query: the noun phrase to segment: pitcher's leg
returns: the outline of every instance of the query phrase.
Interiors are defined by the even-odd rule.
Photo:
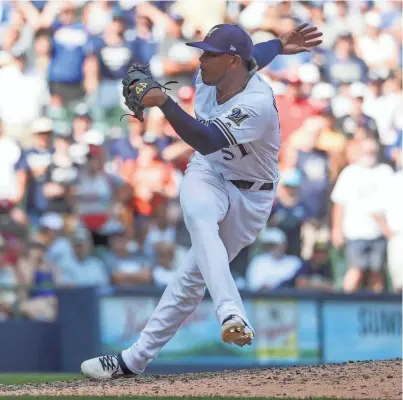
[[[174,280],[168,285],[161,298],[159,303],[139,337],[138,341],[129,348],[122,352],[123,359],[130,370],[137,373],[143,372],[147,365],[154,359],[165,344],[171,339],[182,324],[190,314],[192,314],[204,296],[205,290],[205,286],[203,278],[195,262],[192,249],[190,249],[183,262]]]
[[[223,220],[228,211],[229,205],[228,194],[219,178],[211,177],[211,182],[209,175],[202,180],[194,176],[192,180],[184,180],[180,197],[185,223],[192,241],[192,247],[196,261],[215,306],[217,317],[220,323],[231,314],[235,314],[244,319],[245,311],[242,305],[238,289],[230,271],[228,252],[219,234],[219,222]]]

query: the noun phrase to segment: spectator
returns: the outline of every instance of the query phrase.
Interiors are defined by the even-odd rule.
[[[114,284],[121,285],[139,285],[150,284],[152,281],[152,272],[150,268],[148,268],[150,260],[137,252],[138,248],[138,245],[130,240],[123,226],[117,227],[110,236],[109,241],[110,251],[111,252],[105,255],[105,262],[110,272],[112,281]]]
[[[64,235],[64,221],[60,214],[52,212],[46,212],[39,220],[39,228],[38,235],[41,241],[46,247],[45,260],[51,265],[58,267],[64,258],[70,255],[71,251],[71,243]]]
[[[112,20],[106,27],[101,38],[95,42],[92,52],[95,61],[87,64],[93,68],[87,72],[94,76],[99,76],[100,82],[97,99],[97,106],[106,109],[112,108],[119,104],[122,98],[121,81],[135,58],[130,44],[124,37],[127,22],[123,16],[115,13]]]
[[[367,26],[366,30],[366,34],[358,37],[356,45],[357,55],[362,58],[370,70],[378,76],[382,78],[387,78],[391,71],[397,66],[398,60],[398,51],[397,44],[392,35],[381,30],[382,18],[380,14],[375,11],[369,11],[364,18]]]
[[[296,280],[296,288],[302,289],[324,291],[332,291],[333,289],[332,274],[331,263],[329,255],[329,244],[324,242],[316,242],[314,245],[311,259],[305,263]]]
[[[80,172],[76,187],[76,210],[84,226],[92,233],[95,245],[106,245],[108,236],[108,229],[120,219],[120,213],[123,207],[131,196],[131,190],[118,176],[109,174],[104,171],[104,153],[102,148],[98,146],[90,146],[87,163]]]
[[[49,29],[40,29],[35,32],[33,44],[33,49],[34,51],[30,61],[30,64],[35,72],[44,79],[47,79],[48,75],[51,55],[51,47],[52,43],[51,30]]]
[[[166,287],[173,278],[175,274],[175,265],[174,261],[175,257],[175,242],[160,241],[155,245],[156,259],[156,265],[152,271],[152,275],[154,284],[158,287]]]
[[[156,244],[160,242],[175,242],[176,236],[176,227],[169,220],[168,210],[168,206],[167,202],[162,202],[155,208],[154,215],[148,226],[147,232],[144,243],[144,254],[150,258],[155,260],[156,254]]]
[[[142,123],[134,117],[128,117],[128,132],[127,136],[111,139],[107,144],[111,172],[119,175],[122,173],[122,169],[125,169],[124,165],[134,163],[138,157],[140,150],[144,143],[143,139],[144,129],[148,119],[146,113],[144,117],[144,123]]]
[[[323,123],[321,127],[317,145],[318,150],[325,151],[329,158],[329,170],[331,183],[333,184],[343,168],[345,167],[346,163],[345,152],[347,144],[347,140],[337,127],[337,121],[330,108],[322,111],[322,121]]]
[[[258,235],[258,242],[262,244],[263,248],[261,254],[254,257],[248,266],[247,277],[247,285],[249,289],[253,291],[270,290],[284,288],[291,288],[295,287],[295,281],[303,266],[303,262],[299,257],[292,255],[286,255],[287,242],[285,234],[279,228],[266,228]]]
[[[59,275],[57,269],[46,262],[45,257],[46,247],[40,241],[30,241],[28,248],[28,254],[26,259],[22,259],[18,266],[19,273],[21,277],[21,283],[25,289],[20,305],[19,310],[23,316],[31,319],[49,321],[55,321],[57,314],[57,299],[55,291],[55,287],[59,282]]]
[[[157,52],[158,46],[158,42],[155,37],[154,33],[154,29],[158,29],[149,17],[140,12],[136,11],[134,28],[126,30],[125,35],[125,39],[129,42],[136,61],[143,64],[149,64],[152,58]]]
[[[134,194],[132,200],[133,210],[134,208],[137,221],[140,226],[147,223],[154,211],[156,205],[165,198],[173,198],[178,196],[178,182],[174,173],[174,169],[172,165],[161,160],[155,144],[144,144],[142,147],[138,157],[134,162],[123,164],[120,174],[123,179],[133,188]]]
[[[379,134],[380,141],[382,145],[393,145],[396,140],[396,131],[402,128],[402,119],[400,110],[403,108],[402,93],[402,86],[401,79],[397,77],[392,76],[385,80],[376,79],[371,82],[368,94],[364,99],[363,112],[375,120]]]
[[[108,285],[110,280],[106,269],[101,260],[91,255],[93,248],[93,244],[91,235],[89,231],[82,228],[77,228],[72,235],[72,247],[73,251],[66,257],[60,261],[61,284],[69,286],[103,286]]]
[[[289,137],[293,132],[301,127],[305,119],[309,118],[315,114],[315,109],[310,103],[308,99],[303,96],[302,87],[302,82],[297,78],[293,80],[293,79],[288,80],[284,94],[277,98],[277,103],[279,111],[281,129],[282,149],[279,156],[284,158],[284,153],[287,149],[288,141]]]
[[[6,134],[12,136],[21,143],[25,148],[32,144],[31,124],[41,116],[44,109],[48,102],[48,91],[46,81],[37,74],[26,69],[26,55],[23,53],[14,55],[10,64],[0,70],[0,87],[2,88],[0,92],[0,114]],[[20,93],[24,93],[23,97]]]
[[[355,137],[360,139],[369,136],[374,138],[379,142],[379,134],[377,129],[377,125],[374,119],[364,113],[363,106],[365,95],[367,88],[365,85],[359,82],[355,82],[350,87],[351,107],[347,115],[341,118],[338,122],[340,129],[348,139]]]
[[[112,20],[113,14],[116,7],[116,2],[110,1],[96,1],[92,2],[88,2],[84,5],[82,14],[83,22],[87,31],[92,35],[98,35],[102,34]]]
[[[184,21],[183,16],[177,13],[173,13],[169,16],[160,12],[156,7],[149,3],[137,9],[138,15],[143,15],[149,18],[155,26],[159,26],[161,30],[161,35],[157,52],[150,60],[150,66],[153,76],[159,80],[175,80],[180,84],[173,87],[173,94],[176,94],[177,88],[186,85],[191,85],[193,82],[194,75],[199,65],[199,52],[193,48],[185,45],[187,41],[183,36],[182,30]]]
[[[339,0],[334,2],[324,4],[328,21],[323,27],[324,39],[322,46],[327,49],[331,49],[335,43],[340,34],[341,34],[345,31],[353,32],[355,35],[362,34],[365,29],[365,24],[362,16],[357,10],[353,11],[352,6],[348,1]],[[333,8],[333,12],[329,12],[331,7]]]
[[[44,190],[48,169],[51,164],[54,151],[52,144],[52,137],[53,125],[51,120],[44,117],[35,121],[32,125],[31,131],[34,137],[33,146],[24,152],[23,164],[28,177],[26,207],[28,215],[33,225],[36,226],[41,215],[47,210],[48,202]]]
[[[52,156],[51,162],[47,170],[44,187],[44,194],[48,202],[47,211],[56,212],[66,217],[72,214],[73,210],[72,199],[72,190],[78,178],[79,166],[75,164],[70,154],[71,136],[61,133],[55,132],[54,139],[54,152]]]
[[[295,57],[288,57],[284,55],[280,55],[275,58],[265,70],[271,78],[282,80],[286,80],[290,78],[290,76],[297,76],[299,70],[302,65],[309,63],[312,59],[312,55],[308,52],[298,53]],[[285,14],[280,17],[278,27],[275,28],[278,36],[288,31],[290,31],[296,28],[297,24],[296,19]]]
[[[5,251],[6,251],[4,241],[2,237],[0,237],[0,321],[4,320],[13,315],[15,306],[18,299],[16,291],[17,291],[18,282],[14,267],[7,262]]]
[[[301,257],[301,228],[306,216],[306,212],[305,208],[301,202],[299,194],[301,182],[301,176],[300,171],[293,169],[291,170],[283,171],[281,182],[278,189],[277,198],[275,202],[268,222],[269,226],[275,226],[282,230],[286,236],[288,245],[286,254]]]
[[[346,261],[348,269],[344,279],[344,292],[354,292],[358,290],[363,282],[365,270],[369,272],[368,279],[368,288],[374,292],[380,292],[384,289],[383,270],[386,244],[381,230],[371,215],[374,199],[379,190],[383,190],[382,183],[388,180],[392,173],[392,169],[387,165],[378,163],[379,145],[372,137],[361,141],[361,153],[359,161],[346,167],[339,176],[331,196],[333,202],[332,221],[332,241],[335,248],[340,248],[346,243]]]
[[[0,200],[7,200],[10,204],[15,205],[19,203],[23,199],[26,188],[26,184],[27,176],[22,163],[23,154],[21,148],[14,139],[6,136],[3,127],[2,121],[0,119],[0,169],[1,173],[0,188]]]
[[[89,111],[88,107],[84,104],[80,104],[75,107],[73,119],[72,124],[72,143],[69,149],[69,153],[71,156],[74,163],[80,166],[86,162],[89,149],[88,143],[86,141],[86,134],[92,129],[93,125],[93,119]]]
[[[322,118],[315,117],[306,120],[303,125],[300,131],[293,134],[294,144],[294,148],[290,147],[287,161],[290,168],[296,168],[300,170],[302,175],[300,193],[301,202],[305,210],[305,220],[302,229],[303,244],[302,255],[303,259],[310,259],[314,242],[328,239],[328,227],[327,216],[328,200],[330,189],[330,183],[329,160],[328,154],[319,148],[319,139],[324,126],[324,122]]]
[[[335,44],[333,51],[328,54],[325,59],[323,65],[324,74],[327,81],[336,86],[344,83],[361,82],[365,82],[367,79],[368,69],[364,61],[356,56],[354,52],[353,38],[350,33],[341,33]]]
[[[91,63],[95,62],[94,58],[88,57],[90,42],[90,38],[83,25],[77,21],[76,8],[73,2],[65,1],[67,2],[48,2],[42,14],[42,18],[41,27],[46,28],[52,27],[52,55],[49,68],[49,82],[53,105],[65,105],[73,101],[79,100],[87,93],[92,93],[97,87],[97,77],[91,74]]]

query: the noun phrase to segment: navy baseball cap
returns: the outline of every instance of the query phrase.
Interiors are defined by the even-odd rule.
[[[234,55],[239,55],[243,60],[248,61],[252,58],[253,48],[253,44],[252,40],[246,31],[243,30],[239,25],[233,24],[220,24],[213,27],[206,35],[203,41],[186,43],[189,46],[195,47],[207,51],[218,53],[226,53]]]

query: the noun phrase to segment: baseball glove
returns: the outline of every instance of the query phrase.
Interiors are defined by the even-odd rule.
[[[175,81],[170,81],[163,85],[154,80],[148,65],[143,65],[135,63],[131,66],[122,80],[123,88],[123,94],[126,106],[134,113],[132,114],[125,114],[121,117],[125,115],[131,115],[143,122],[143,110],[146,108],[140,104],[146,93],[153,88],[158,88],[170,90],[166,85],[173,83],[179,83]]]

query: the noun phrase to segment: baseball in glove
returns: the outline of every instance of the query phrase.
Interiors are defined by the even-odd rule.
[[[148,65],[143,65],[135,63],[131,66],[122,80],[123,88],[123,94],[126,106],[134,113],[132,114],[125,114],[121,117],[125,115],[131,115],[143,122],[143,111],[145,108],[141,103],[142,99],[148,91],[154,88],[158,88],[168,90],[172,90],[165,86],[172,83],[179,83],[176,81],[170,81],[163,85],[154,80]]]

